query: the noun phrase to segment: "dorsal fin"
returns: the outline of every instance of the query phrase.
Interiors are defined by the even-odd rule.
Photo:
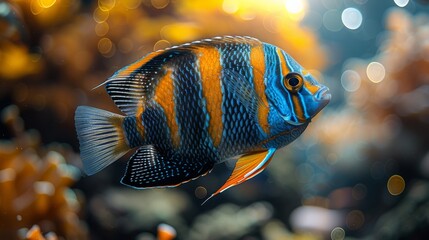
[[[158,80],[167,72],[169,66],[168,63],[173,59],[185,54],[191,54],[191,49],[210,46],[219,48],[221,44],[229,43],[246,44],[261,44],[259,40],[249,37],[241,37],[223,36],[191,42],[150,53],[144,57],[131,64],[126,66],[121,69],[99,86],[106,85],[106,90],[120,110],[127,115],[133,115],[144,108],[147,102],[151,99]]]
[[[174,58],[187,53],[185,51],[178,49],[168,49],[170,50],[161,51],[152,53],[146,56],[132,64],[125,67],[117,72],[105,82],[107,92],[121,111],[128,115],[134,115],[138,112],[140,108],[144,108],[147,103],[153,96],[154,91],[159,79],[167,73],[169,61]]]

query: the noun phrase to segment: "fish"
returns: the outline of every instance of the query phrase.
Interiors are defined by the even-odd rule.
[[[129,159],[120,183],[138,189],[174,187],[207,174],[218,164],[230,160],[235,160],[235,166],[227,181],[214,193],[207,200],[227,189],[249,180],[263,171],[268,165],[277,149],[284,147],[301,135],[316,114],[329,103],[331,96],[327,87],[317,82],[315,78],[287,53],[280,48],[252,37],[234,36],[224,36],[196,41],[153,52],[119,70],[99,86],[103,86],[123,115],[87,106],[78,106],[75,113],[75,122],[84,172],[88,175],[92,175],[102,170],[133,149],[133,154]]]

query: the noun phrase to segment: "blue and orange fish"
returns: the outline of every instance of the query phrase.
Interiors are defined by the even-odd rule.
[[[215,164],[231,159],[238,159],[231,175],[224,185],[214,193],[211,197],[231,187],[250,179],[265,169],[276,150],[295,140],[305,129],[311,120],[331,100],[328,88],[320,84],[289,55],[279,48],[250,37],[235,37],[225,36],[193,42],[151,53],[118,71],[104,83],[107,92],[125,116],[86,106],[77,107],[75,119],[84,169],[88,175],[95,174],[115,161],[132,149],[136,149],[134,154],[129,160],[121,183],[139,189],[176,186],[201,176],[211,171]]]

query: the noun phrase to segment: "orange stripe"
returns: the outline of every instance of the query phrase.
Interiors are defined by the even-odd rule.
[[[153,52],[140,59],[124,68],[125,69],[120,70],[114,78],[125,77],[127,76],[145,64],[149,61],[154,57],[158,55],[164,51],[156,51],[158,52]]]
[[[295,112],[296,115],[299,122],[305,122],[305,118],[304,114],[300,101],[299,97],[295,94],[291,94],[291,97],[292,99]]]
[[[258,96],[262,101],[263,104],[258,105],[258,120],[259,124],[265,133],[269,134],[268,114],[269,112],[268,102],[265,93],[264,72],[265,74],[265,60],[263,48],[262,44],[259,44],[251,48],[250,57],[250,63],[252,67],[253,71],[253,78],[255,90]]]
[[[320,88],[318,86],[312,85],[309,81],[305,80],[305,78],[306,76],[311,74],[310,71],[303,69],[302,71],[302,75],[304,79],[304,86],[312,95],[313,93],[313,95],[317,93],[317,92]]]
[[[109,119],[111,123],[114,127],[118,135],[118,143],[115,147],[114,149],[114,153],[120,153],[127,149],[128,147],[126,143],[124,131],[123,126],[124,117],[113,117]]]
[[[198,58],[200,74],[201,75],[202,91],[203,96],[206,101],[206,105],[209,116],[209,122],[208,131],[213,141],[214,146],[216,147],[220,144],[222,135],[223,128],[222,115],[222,111],[221,74],[222,69],[220,59],[221,57],[219,52],[216,48],[208,47],[202,47],[194,50],[196,55]]]
[[[171,139],[174,147],[177,148],[180,143],[180,138],[178,130],[178,125],[176,121],[175,102],[173,97],[174,95],[174,88],[172,76],[172,70],[168,70],[166,74],[160,79],[158,84],[155,90],[154,99],[163,109],[167,120],[167,124],[170,130]]]
[[[282,75],[285,76],[290,72],[290,69],[288,68],[286,60],[283,54],[281,49],[279,48],[277,48],[277,54],[280,59],[281,69],[282,71]]]
[[[315,94],[318,92],[319,88],[318,86],[313,85],[304,79],[304,86],[309,92],[310,90],[310,93],[314,95]]]

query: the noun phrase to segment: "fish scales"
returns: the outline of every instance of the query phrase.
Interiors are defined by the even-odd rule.
[[[151,53],[137,61],[121,69],[104,83],[107,91],[115,103],[126,116],[115,114],[89,107],[78,107],[75,118],[84,169],[88,174],[94,174],[115,161],[131,149],[138,148],[129,161],[121,183],[136,188],[144,188],[176,186],[205,174],[216,164],[232,158],[238,159],[236,165],[229,179],[213,196],[258,174],[266,167],[277,149],[293,141],[304,131],[311,119],[329,102],[330,96],[326,87],[320,84],[290,56],[278,47],[249,37],[233,37],[225,36],[190,43]],[[97,131],[91,132],[93,126],[97,126]]]
[[[255,118],[247,111],[242,103],[235,95],[234,89],[228,88],[229,75],[223,73],[222,82],[222,108],[223,116],[222,120],[224,125],[224,129],[222,133],[222,140],[219,148],[223,153],[222,158],[230,157],[235,155],[241,151],[247,148],[253,147],[260,138],[260,133],[255,122]],[[250,65],[250,44],[243,43],[222,45],[220,49],[222,62],[222,70],[235,71],[243,78],[235,81],[243,81],[244,84],[248,85],[250,89],[254,89],[253,82],[253,76]]]

